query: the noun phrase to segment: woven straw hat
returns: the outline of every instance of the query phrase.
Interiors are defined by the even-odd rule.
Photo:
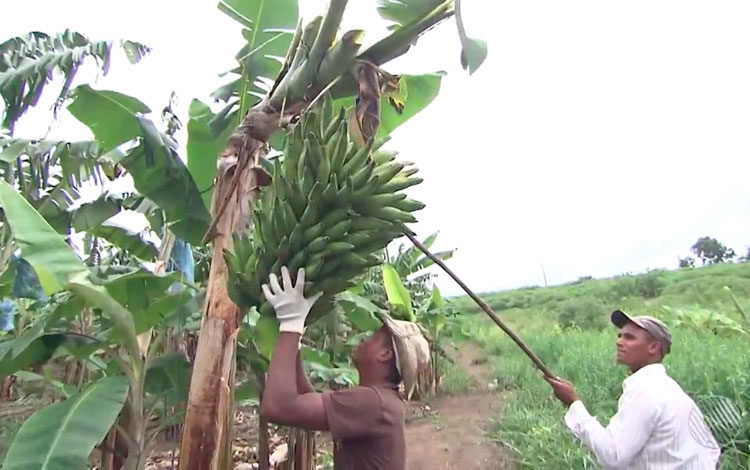
[[[411,322],[393,319],[386,312],[379,312],[378,316],[391,333],[393,341],[397,367],[403,381],[407,398],[410,399],[416,386],[419,371],[429,367],[430,355],[429,343],[424,337],[420,328],[417,324]]]

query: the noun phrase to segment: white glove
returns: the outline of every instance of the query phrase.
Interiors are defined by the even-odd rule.
[[[303,267],[299,269],[297,277],[297,285],[293,286],[288,270],[286,266],[281,268],[283,288],[279,284],[277,276],[273,273],[269,277],[269,284],[263,284],[262,289],[267,300],[274,309],[278,320],[280,332],[294,332],[303,335],[305,327],[305,321],[313,305],[323,293],[319,293],[310,298],[304,298],[304,292],[305,276]]]

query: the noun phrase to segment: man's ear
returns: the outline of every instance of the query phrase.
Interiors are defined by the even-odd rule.
[[[393,352],[391,349],[387,348],[382,348],[378,354],[376,359],[380,362],[384,363],[390,361],[393,357]]]
[[[650,342],[649,343],[648,350],[650,354],[657,354],[663,357],[664,356],[661,343],[657,341],[652,341]]]

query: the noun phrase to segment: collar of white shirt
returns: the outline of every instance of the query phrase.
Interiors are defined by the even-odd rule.
[[[644,366],[632,374],[623,381],[623,390],[626,390],[644,380],[648,380],[649,377],[660,376],[666,376],[666,369],[662,363],[655,363]]]

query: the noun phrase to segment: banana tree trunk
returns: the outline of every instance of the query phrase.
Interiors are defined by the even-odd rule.
[[[232,234],[246,232],[250,226],[250,203],[257,198],[259,188],[257,162],[265,147],[263,141],[241,131],[233,134],[226,149],[219,156],[218,169],[212,204],[212,212],[215,222],[212,236],[214,245],[203,317],[194,364],[180,451],[180,470],[223,470],[231,467],[231,426],[233,403],[234,361],[240,310],[229,298],[226,287],[227,271],[222,252],[232,247]]]
[[[11,401],[12,397],[12,387],[16,377],[11,375],[4,378],[0,384],[0,401]]]
[[[310,431],[294,428],[294,445],[291,450],[294,464],[293,465],[293,470],[315,470],[315,450],[316,446],[315,433]]]

